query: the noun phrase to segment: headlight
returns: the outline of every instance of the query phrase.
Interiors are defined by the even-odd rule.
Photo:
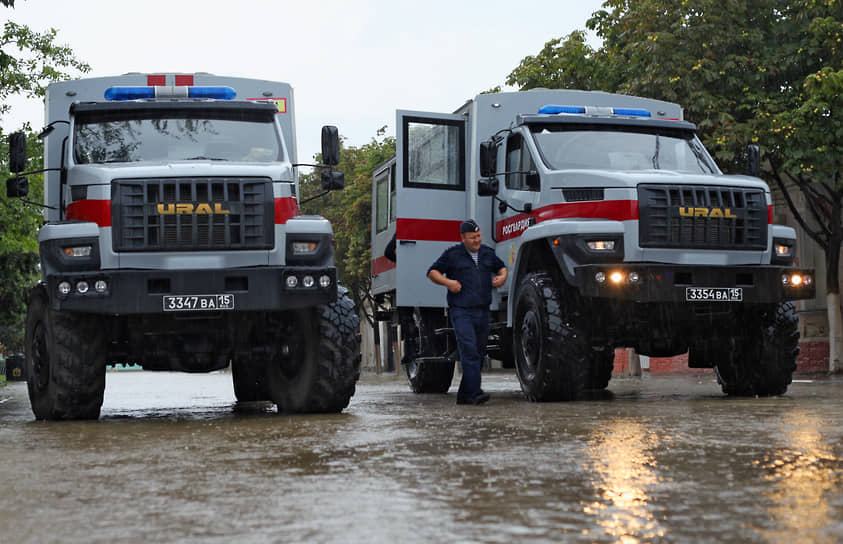
[[[587,242],[587,246],[590,250],[595,251],[614,251],[615,247],[615,240],[594,240]]]
[[[92,249],[92,246],[88,245],[83,246],[67,247],[63,249],[63,252],[66,257],[76,258],[79,257],[90,257]]]
[[[318,246],[318,242],[306,242],[298,241],[292,243],[293,253],[297,255],[313,253]]]

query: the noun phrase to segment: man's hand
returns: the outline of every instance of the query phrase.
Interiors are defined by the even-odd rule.
[[[451,280],[447,283],[447,287],[450,292],[455,294],[460,292],[461,290],[461,285],[459,281],[455,280]]]
[[[497,288],[502,286],[506,281],[508,276],[508,272],[505,267],[500,269],[497,273],[497,275],[492,278],[492,285]]]

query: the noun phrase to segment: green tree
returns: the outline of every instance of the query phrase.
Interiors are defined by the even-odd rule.
[[[743,173],[744,151],[749,143],[760,145],[765,159],[763,177],[780,188],[802,228],[825,251],[831,344],[830,370],[840,370],[843,351],[839,293],[839,258],[843,233],[843,184],[839,174],[843,145],[843,88],[843,3],[839,0],[695,0],[607,0],[586,24],[604,42],[596,51],[586,45],[580,32],[549,42],[536,57],[527,57],[511,73],[507,82],[523,89],[538,87],[569,87],[637,95],[680,103],[685,109],[685,117],[698,125],[701,138],[726,172]],[[788,191],[797,186],[807,211],[803,214]]]
[[[38,206],[5,197],[5,191],[0,191],[0,273],[4,279],[0,287],[0,344],[4,344],[9,352],[22,350],[27,287],[37,281],[37,231],[42,223],[41,210]],[[51,29],[43,33],[34,32],[26,26],[7,21],[0,36],[0,119],[11,110],[5,99],[20,94],[32,99],[42,98],[49,82],[72,78],[64,69],[70,69],[77,73],[91,70],[88,65],[76,59],[69,47],[55,44],[57,30]],[[42,166],[42,144],[30,127],[25,125],[28,148],[28,170],[41,170]],[[0,181],[9,178],[7,136],[0,128]],[[30,176],[30,201],[41,202],[43,194],[43,176],[37,174]],[[6,8],[14,8],[14,0],[0,0]]]
[[[395,154],[395,138],[384,136],[387,127],[382,127],[370,142],[359,147],[342,146],[340,152],[340,163],[336,168],[344,173],[346,181],[345,188],[311,200],[302,205],[302,213],[322,215],[332,223],[335,240],[335,257],[339,281],[350,290],[353,299],[359,308],[364,310],[366,317],[373,323],[370,288],[371,284],[371,261],[370,248],[373,170]],[[301,184],[302,201],[321,193],[319,172],[315,171],[302,177]]]

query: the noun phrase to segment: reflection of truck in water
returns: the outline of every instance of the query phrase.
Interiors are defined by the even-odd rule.
[[[32,408],[38,419],[81,419],[98,417],[103,398],[106,365],[138,362],[144,369],[206,372],[231,367],[236,398],[240,401],[272,400],[284,411],[340,411],[350,402],[359,373],[359,321],[352,302],[337,284],[333,256],[333,233],[327,219],[298,214],[295,131],[292,88],[286,83],[198,74],[125,75],[50,84],[46,94],[45,188],[46,222],[39,234],[42,280],[32,293],[27,316],[26,359]],[[10,138],[10,163],[19,176],[6,182],[9,196],[26,196],[25,146],[22,134]],[[323,159],[329,166],[338,163],[338,136],[334,126],[322,131]],[[321,172],[325,190],[343,188],[342,174],[329,168]]]
[[[404,340],[404,363],[411,386],[415,392],[447,392],[453,376],[455,352],[449,334],[444,290],[426,280],[423,273],[445,248],[459,241],[458,226],[463,217],[473,217],[480,225],[484,239],[509,266],[509,281],[493,295],[489,355],[516,369],[524,394],[533,401],[571,399],[584,390],[606,388],[612,375],[615,347],[632,347],[640,354],[660,357],[689,353],[689,367],[715,369],[724,393],[738,395],[775,395],[787,391],[798,352],[797,316],[793,300],[814,297],[813,270],[795,268],[795,230],[773,223],[770,190],[758,175],[758,148],[747,149],[751,176],[724,176],[697,138],[694,125],[684,121],[681,106],[660,101],[598,92],[540,90],[479,95],[452,114],[397,111],[397,156],[375,170],[373,182],[372,253],[373,290],[380,305],[379,318],[401,324]],[[396,263],[381,257],[391,237],[396,237]]]

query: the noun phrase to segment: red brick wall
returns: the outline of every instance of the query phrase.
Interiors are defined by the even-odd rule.
[[[827,371],[828,365],[828,352],[829,348],[827,340],[813,340],[800,342],[800,354],[797,360],[797,373],[814,373]],[[714,372],[710,369],[696,369],[688,368],[688,353],[673,357],[651,357],[649,372],[672,373],[703,374]],[[629,355],[627,349],[616,349],[615,354],[615,360],[613,372],[617,374],[628,373],[629,365]]]

